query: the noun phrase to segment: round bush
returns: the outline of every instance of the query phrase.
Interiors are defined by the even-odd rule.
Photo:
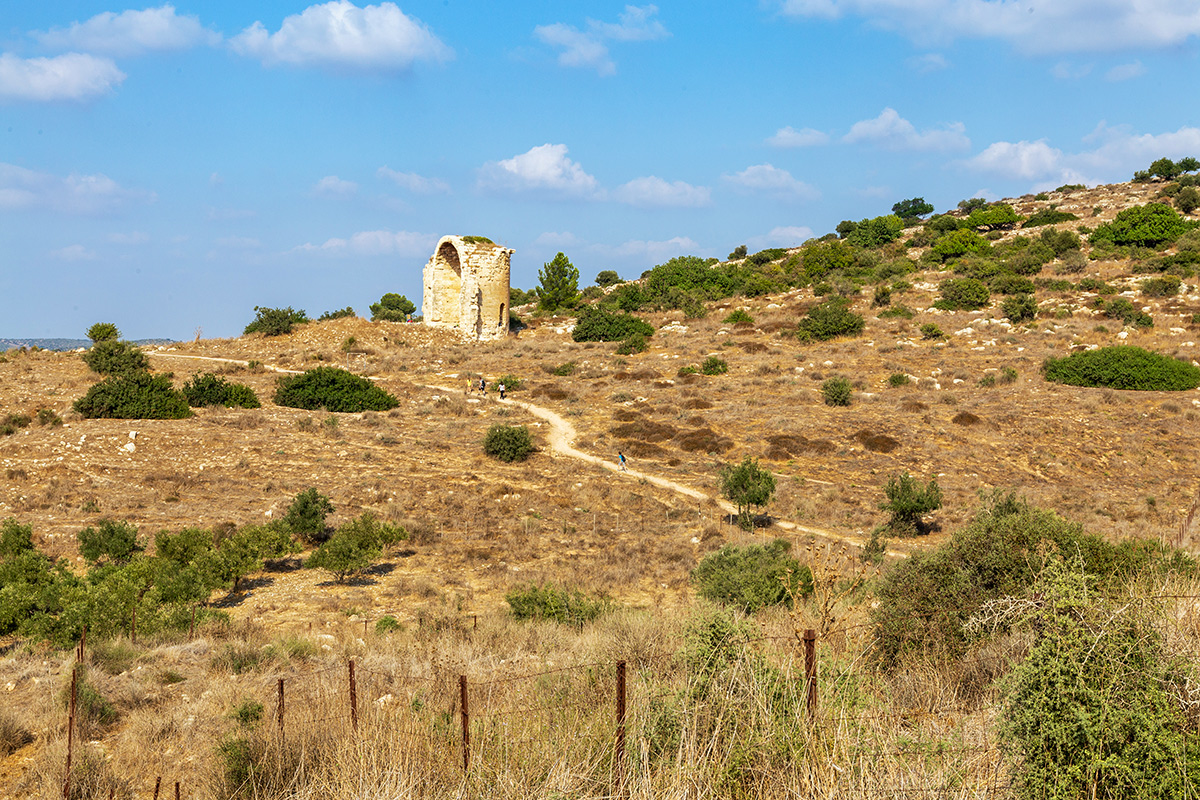
[[[197,374],[181,388],[190,406],[195,407],[220,406],[230,407],[259,408],[261,404],[251,388],[241,384],[233,384],[211,373]]]
[[[728,365],[726,361],[716,356],[709,356],[702,364],[700,370],[705,375],[713,376],[728,373]]]
[[[1047,380],[1071,385],[1129,390],[1154,391],[1185,391],[1200,387],[1200,367],[1134,346],[1118,345],[1095,350],[1078,352],[1066,357],[1047,359],[1043,367],[1043,374]]]
[[[1133,245],[1147,247],[1152,247],[1175,240],[1188,229],[1189,225],[1171,206],[1163,203],[1151,203],[1126,209],[1118,213],[1112,222],[1098,226],[1090,238],[1093,244],[1107,241],[1117,245]]]
[[[940,285],[941,299],[934,303],[934,307],[944,310],[974,310],[987,306],[990,301],[990,293],[986,284],[974,278],[956,278],[942,281]]]
[[[487,455],[505,462],[524,461],[533,452],[534,448],[528,429],[524,426],[512,426],[500,424],[494,424],[489,428],[484,441],[484,450]]]
[[[618,341],[625,340],[636,334],[646,337],[652,336],[654,332],[653,326],[646,322],[627,313],[610,311],[596,306],[591,306],[580,312],[572,337],[575,342],[592,341]]]
[[[832,406],[850,406],[852,387],[850,381],[843,377],[835,377],[824,381],[821,388],[825,404]]]
[[[86,333],[87,337],[94,343],[102,341],[120,339],[120,332],[116,325],[112,323],[96,323],[89,327]]]
[[[76,400],[72,407],[85,418],[139,419],[184,419],[193,415],[183,394],[173,388],[170,378],[166,375],[153,376],[146,372],[134,372],[127,375],[114,375],[92,386],[84,396]]]
[[[1003,301],[1002,308],[1006,316],[1013,322],[1018,323],[1028,321],[1035,318],[1038,308],[1037,302],[1033,296],[1028,294],[1021,294],[1008,297]]]
[[[89,368],[100,375],[124,375],[149,369],[148,359],[139,348],[128,342],[112,338],[100,339],[89,349],[82,354],[82,359]]]
[[[802,341],[823,341],[842,336],[855,336],[861,334],[865,325],[863,317],[849,310],[849,301],[842,297],[835,296],[808,311],[806,316],[799,323],[797,334]]]
[[[366,379],[336,367],[319,367],[299,375],[282,377],[277,380],[274,402],[278,405],[309,410],[325,409],[331,412],[385,411],[396,407],[400,404],[396,398]]]
[[[255,306],[256,318],[244,328],[244,334],[260,332],[267,336],[290,334],[296,324],[307,323],[309,320],[304,310],[294,311],[290,306],[285,308],[272,308]]]
[[[810,569],[789,555],[791,543],[784,539],[778,539],[767,545],[750,545],[743,547],[728,545],[704,558],[692,573],[692,580],[701,596],[712,601],[732,604],[746,613],[752,613],[769,605],[790,604],[792,596],[804,598],[813,592],[813,578]]]

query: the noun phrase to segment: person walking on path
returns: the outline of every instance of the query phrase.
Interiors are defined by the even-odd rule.
[[[481,395],[486,395],[486,380],[481,376],[479,383],[479,390]]]
[[[505,384],[502,382],[498,384],[499,399],[504,400],[505,398],[505,393],[506,389]]]
[[[619,462],[619,466],[621,471],[627,471],[626,458],[620,450],[618,453]]]

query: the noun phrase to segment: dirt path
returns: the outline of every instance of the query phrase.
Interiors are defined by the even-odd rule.
[[[574,445],[578,435],[573,425],[559,414],[547,408],[523,401],[488,396],[493,402],[519,406],[550,425],[548,438],[551,450],[556,454],[584,461],[632,480],[642,480],[659,487],[701,502],[714,501],[725,513],[737,514],[736,506],[721,498],[715,497],[700,490],[654,474],[634,469],[622,470],[619,464],[577,449]],[[829,529],[807,526],[778,518],[773,524],[781,529],[799,535],[809,535],[862,548],[866,544],[860,538],[846,535]],[[144,351],[154,357],[188,359],[247,365],[247,360],[152,351]],[[417,386],[451,394],[462,390],[443,386],[413,382]],[[264,369],[285,374],[301,374],[301,372],[263,364]],[[907,553],[889,550],[888,555],[906,557]]]

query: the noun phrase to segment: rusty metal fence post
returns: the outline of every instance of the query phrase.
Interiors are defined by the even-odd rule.
[[[462,751],[464,772],[469,772],[470,754],[469,705],[469,697],[467,679],[466,675],[459,675],[460,697],[460,712],[462,732]]]
[[[806,629],[803,638],[805,649],[805,677],[807,710],[811,720],[817,714],[817,707],[816,654],[815,650],[816,634],[814,629]]]
[[[161,776],[156,776],[155,786],[153,792],[153,800],[158,800],[161,786]]]
[[[358,722],[357,699],[355,665],[354,659],[349,659],[348,666],[349,688],[350,710],[352,726],[355,732],[358,733]]]
[[[285,737],[285,705],[284,678],[279,678],[277,686],[278,696],[278,728],[281,739]]]
[[[614,794],[618,797],[623,797],[625,771],[624,767],[626,730],[626,661],[617,661],[616,682],[616,736],[613,768],[614,772]]]
[[[77,704],[77,681],[79,669],[79,663],[77,662],[72,668],[72,675],[68,714],[68,736],[67,749],[63,787],[63,800],[68,800],[70,796],[70,791],[72,772],[73,744]]]

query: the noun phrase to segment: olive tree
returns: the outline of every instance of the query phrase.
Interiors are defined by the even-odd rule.
[[[772,498],[776,488],[776,480],[770,471],[759,467],[758,461],[747,456],[742,463],[737,465],[728,464],[720,467],[719,480],[721,495],[737,506],[739,524],[747,530],[753,527],[752,509],[766,507]]]

